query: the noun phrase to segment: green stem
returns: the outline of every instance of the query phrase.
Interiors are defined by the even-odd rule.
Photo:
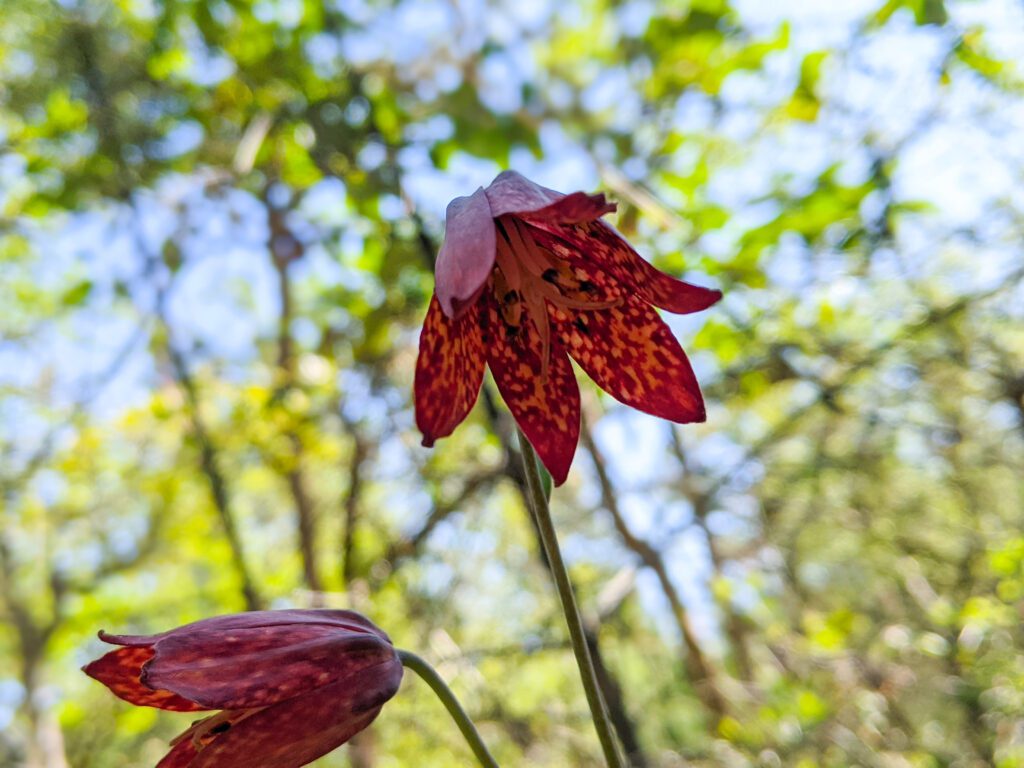
[[[412,670],[429,685],[444,705],[460,730],[480,764],[484,768],[499,768],[483,742],[473,723],[445,682],[431,665],[419,656],[409,651],[398,649],[397,653],[404,667]]]
[[[608,711],[600,690],[594,665],[586,640],[583,623],[569,576],[561,553],[546,494],[541,479],[536,453],[526,436],[519,429],[518,436],[527,488],[527,502],[540,536],[568,626],[572,645],[588,702],[607,765],[611,768],[625,768],[617,747]]]

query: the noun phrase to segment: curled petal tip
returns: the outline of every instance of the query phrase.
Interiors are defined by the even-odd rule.
[[[450,298],[446,297],[445,299],[439,299],[440,308],[444,315],[450,319],[456,319],[456,315],[455,310]]]
[[[699,400],[699,403],[692,416],[685,423],[704,423],[707,419],[707,415],[706,406],[702,396],[698,391],[697,396]]]
[[[442,303],[442,310],[449,319],[456,320],[464,316],[468,311],[477,301],[484,286],[482,284],[479,289],[473,294],[466,298],[461,298],[457,296],[446,296]]]

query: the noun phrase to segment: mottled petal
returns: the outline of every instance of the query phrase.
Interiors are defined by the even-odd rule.
[[[257,611],[206,618],[162,633],[151,635],[116,635],[100,632],[101,639],[108,643],[126,646],[151,646],[163,638],[179,634],[186,634],[194,630],[229,631],[245,628],[280,626],[300,624],[319,624],[332,626],[339,630],[354,632],[368,632],[390,642],[386,633],[361,614],[352,611],[328,609],[284,609],[280,610]]]
[[[153,659],[143,669],[143,683],[153,688],[173,691],[210,709],[244,709],[262,707],[301,695],[339,680],[352,679],[363,670],[394,658],[394,650],[389,642],[370,632],[341,632],[330,624],[298,624],[240,628],[226,631],[221,629],[193,629],[186,633],[174,633],[157,642]]]
[[[544,342],[528,313],[523,312],[518,326],[509,326],[503,319],[496,303],[488,300],[488,361],[501,394],[519,425],[536,450],[540,459],[550,473],[556,485],[561,485],[566,479],[578,441],[580,422],[580,403],[578,387],[571,364],[558,339],[551,339],[547,381],[542,380],[542,353]]]
[[[472,196],[456,198],[447,206],[445,236],[435,267],[435,290],[443,311],[450,317],[455,319],[478,294],[490,275],[494,265],[496,254],[496,234],[494,219],[484,188],[480,188]]]
[[[356,676],[323,687],[312,693],[279,703],[256,712],[220,734],[200,751],[188,768],[298,768],[337,748],[370,724],[380,711],[380,707],[397,692],[403,674],[400,662],[396,658],[391,662],[364,669]]]
[[[602,221],[570,227],[556,225],[540,220],[529,220],[535,228],[532,233],[536,242],[558,255],[564,255],[569,248],[580,253],[592,263],[604,270],[614,279],[632,287],[640,298],[670,312],[683,314],[701,311],[721,299],[721,292],[689,284],[663,273],[641,257],[614,228]]]
[[[167,690],[154,689],[142,683],[143,666],[153,658],[154,652],[152,646],[131,646],[117,649],[92,662],[82,669],[86,674],[104,684],[117,696],[135,705],[153,707],[176,711],[198,711],[206,708]]]
[[[705,408],[698,384],[685,354],[667,326],[652,307],[636,297],[628,297],[620,306],[594,311],[571,312],[559,309],[554,313],[557,332],[569,353],[601,388],[623,403],[650,414],[680,423],[700,422],[705,420]]]
[[[195,746],[190,739],[185,739],[176,743],[170,752],[157,764],[156,768],[188,768],[198,754]]]
[[[555,224],[571,225],[592,222],[604,215],[615,211],[617,207],[615,203],[608,203],[604,194],[589,194],[581,192],[574,192],[543,208],[531,212],[519,213],[518,217],[526,221],[545,221]]]
[[[476,401],[481,386],[486,359],[482,332],[479,300],[460,317],[454,320],[445,315],[436,296],[431,301],[421,333],[415,376],[414,391],[416,423],[423,435],[423,445],[430,447],[438,439],[451,434],[455,428],[467,415]]]

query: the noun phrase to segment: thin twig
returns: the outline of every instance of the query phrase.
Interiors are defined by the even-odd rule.
[[[484,768],[498,768],[497,763],[489,752],[472,721],[448,686],[433,667],[418,655],[406,650],[397,650],[398,655],[404,667],[412,670],[430,686],[449,712],[480,764]]]
[[[654,572],[670,606],[686,650],[684,662],[695,690],[702,703],[714,716],[713,730],[717,725],[717,721],[728,713],[726,699],[719,690],[716,671],[702,650],[690,623],[688,613],[677,589],[672,581],[660,552],[648,542],[643,540],[631,530],[620,509],[614,487],[607,472],[604,459],[595,443],[587,421],[583,419],[581,425],[581,441],[592,458],[601,491],[602,504],[611,516],[617,532],[624,545],[639,558],[644,565]]]
[[[303,246],[285,223],[284,212],[265,201],[270,232],[269,247],[271,262],[278,280],[279,307],[278,322],[278,365],[281,385],[275,394],[275,401],[282,403],[296,386],[294,340],[292,335],[293,305],[290,265],[303,255]],[[303,465],[304,449],[300,436],[294,428],[288,427],[283,431],[290,449],[288,465],[282,468],[295,507],[296,523],[305,584],[315,597],[322,593],[323,585],[320,577],[316,547],[316,522],[315,505],[309,490]]]

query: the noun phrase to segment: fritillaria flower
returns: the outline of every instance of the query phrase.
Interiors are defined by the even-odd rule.
[[[699,387],[686,355],[654,307],[675,313],[697,312],[717,302],[722,293],[682,282],[650,266],[602,216],[616,209],[602,194],[562,194],[540,186],[511,170],[468,197],[455,198],[447,208],[445,239],[437,259],[435,291],[422,331],[415,380],[416,419],[427,446],[450,434],[469,412],[478,397],[485,365],[489,366],[502,396],[557,485],[565,481],[578,440],[580,417],[579,392],[570,357],[607,393],[638,410],[681,423],[704,421],[705,409]]]
[[[404,668],[388,636],[362,615],[344,610],[284,610],[254,612],[210,618],[152,636],[100,635],[102,640],[120,647],[86,666],[83,671],[132,704],[185,712],[221,710],[196,722],[172,742],[172,748],[157,768],[298,768],[333,750],[367,727],[398,689]]]

